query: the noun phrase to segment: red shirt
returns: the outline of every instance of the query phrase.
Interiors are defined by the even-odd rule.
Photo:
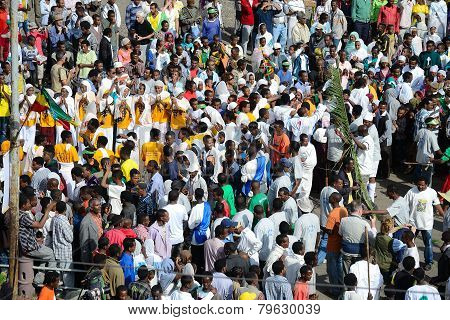
[[[400,12],[399,8],[395,5],[391,7],[385,5],[381,7],[379,12],[378,19],[378,24],[383,23],[387,26],[389,25],[393,25],[395,33],[399,33]]]
[[[105,237],[109,240],[110,245],[114,244],[118,244],[123,250],[123,241],[126,237],[126,235],[121,231],[123,230],[115,229],[111,229],[105,233]]]
[[[32,30],[34,31],[30,31],[29,34],[30,35],[34,36],[36,40],[35,45],[36,48],[39,54],[43,56],[44,55],[42,47],[42,42],[46,40],[48,37],[48,33],[47,31],[41,32],[43,33],[36,31],[38,30]]]
[[[1,10],[0,8],[0,34],[7,33],[4,31],[8,29],[7,21],[8,19],[8,11],[5,9]]]
[[[197,92],[186,91],[184,95],[185,98],[189,101],[191,100],[189,99],[195,98],[195,99],[197,98],[196,93]]]
[[[241,3],[241,24],[246,25],[254,25],[255,23],[254,15],[254,11],[258,5],[258,0],[253,0],[253,5],[250,5],[249,0],[242,0]]]

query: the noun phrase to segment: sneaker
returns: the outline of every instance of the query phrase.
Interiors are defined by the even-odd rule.
[[[427,264],[424,266],[424,270],[426,271],[430,271],[432,268],[432,264],[430,263],[431,264]]]

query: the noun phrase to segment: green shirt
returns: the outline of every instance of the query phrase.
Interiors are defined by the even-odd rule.
[[[266,213],[267,215],[268,205],[268,201],[267,196],[263,193],[259,193],[255,195],[250,199],[248,210],[249,209],[253,214],[254,212],[254,207],[258,205],[260,205],[263,207],[265,215]]]
[[[367,23],[370,22],[371,15],[372,11],[371,0],[354,0],[352,1],[351,12],[351,16],[354,22],[355,21]]]
[[[224,192],[223,198],[228,204],[230,208],[230,218],[232,218],[236,213],[235,203],[234,194],[233,190],[231,186],[232,185],[226,185],[222,186],[222,189]]]

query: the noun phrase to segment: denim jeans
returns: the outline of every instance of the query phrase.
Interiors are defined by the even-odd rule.
[[[433,262],[432,235],[432,230],[420,230],[423,240],[425,248],[424,255],[425,260],[425,264],[430,264]],[[418,234],[418,231],[415,233]]]
[[[342,257],[341,253],[337,252],[329,252],[326,254],[327,262],[327,271],[329,279],[330,284],[335,285],[344,285],[343,278]],[[339,295],[343,288],[341,287],[330,287],[330,292],[335,295]]]
[[[287,28],[285,24],[280,24],[274,24],[273,29],[273,44],[278,43],[278,42],[281,44],[282,52],[284,52],[286,48],[287,36]]]
[[[242,33],[241,42],[244,56],[247,54],[247,50],[252,48],[254,47],[252,45],[250,45],[250,48],[248,46],[253,29],[253,25],[242,25]]]
[[[328,239],[328,234],[326,233],[324,233],[319,244],[318,253],[318,265],[322,264],[324,261],[327,255],[327,250],[326,250]]]

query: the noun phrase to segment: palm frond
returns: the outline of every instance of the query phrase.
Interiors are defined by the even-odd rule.
[[[331,67],[329,70],[330,77],[325,92],[328,98],[328,105],[330,106],[331,114],[334,119],[334,122],[336,126],[342,133],[346,141],[350,141],[352,143],[345,144],[344,155],[353,158],[355,165],[355,173],[357,181],[361,187],[356,193],[357,197],[361,199],[366,206],[371,210],[375,207],[369,196],[366,186],[363,186],[355,147],[350,137],[350,131],[348,118],[343,96],[343,89],[341,85],[341,78],[339,68],[335,67]]]

